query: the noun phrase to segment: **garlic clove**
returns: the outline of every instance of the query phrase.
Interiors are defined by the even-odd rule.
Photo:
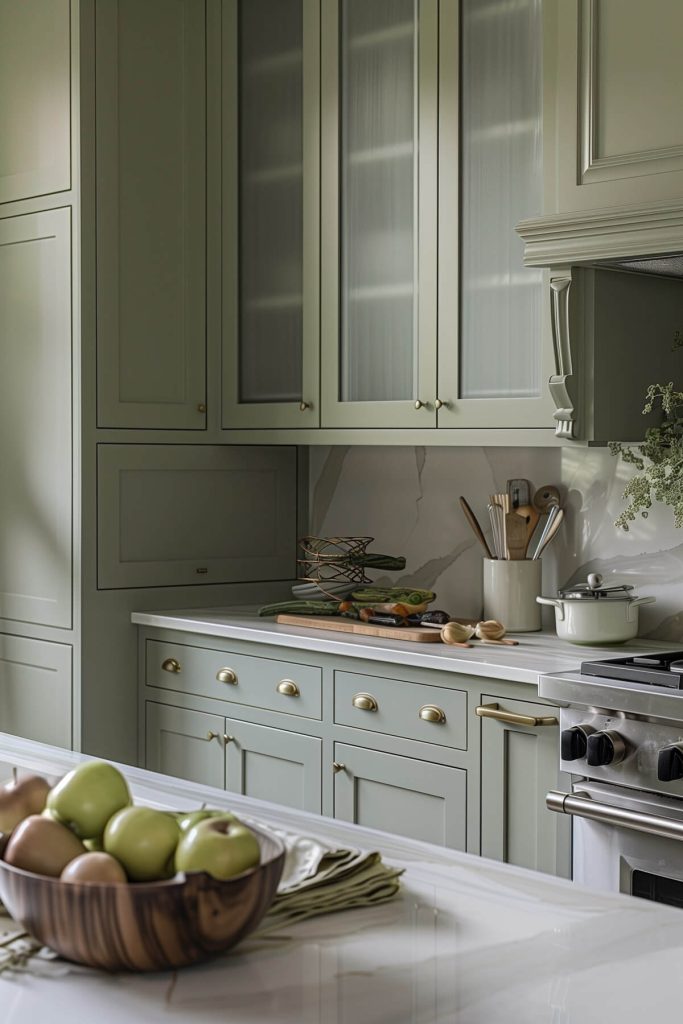
[[[485,620],[478,623],[475,628],[475,633],[477,638],[487,640],[493,640],[500,639],[505,635],[506,630],[503,624],[496,620]]]

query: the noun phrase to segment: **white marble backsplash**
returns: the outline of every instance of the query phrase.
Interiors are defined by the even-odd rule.
[[[505,490],[507,478],[527,478],[536,486],[553,483],[561,489],[567,522],[543,556],[543,590],[552,595],[560,584],[585,578],[589,571],[599,571],[612,583],[633,583],[640,595],[655,594],[658,603],[641,609],[641,634],[658,639],[683,642],[683,532],[674,528],[671,510],[657,505],[646,519],[638,519],[627,534],[613,525],[623,505],[621,497],[630,469],[604,449],[568,448],[455,448],[338,446],[310,448],[310,531],[318,535],[369,535],[375,538],[371,550],[407,556],[406,572],[380,578],[385,582],[405,583],[437,591],[437,605],[456,615],[479,616],[482,607],[481,550],[460,510],[458,497],[464,494],[484,528],[489,523],[486,508],[489,493]]]

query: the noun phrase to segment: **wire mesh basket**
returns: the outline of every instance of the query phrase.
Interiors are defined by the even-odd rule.
[[[302,554],[298,561],[298,573],[300,581],[317,586],[324,593],[337,594],[346,587],[350,590],[357,586],[372,582],[365,574],[364,561],[368,546],[375,538],[366,536],[356,537],[327,537],[303,536],[299,542]]]

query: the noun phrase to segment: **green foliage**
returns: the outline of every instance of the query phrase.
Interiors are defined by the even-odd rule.
[[[627,531],[639,513],[645,519],[654,501],[659,501],[672,507],[676,527],[683,527],[683,392],[675,390],[673,381],[663,385],[655,384],[648,386],[643,415],[651,414],[656,407],[660,407],[663,415],[661,424],[648,428],[643,444],[633,447],[627,447],[613,441],[609,446],[613,455],[620,455],[625,463],[635,466],[638,472],[628,483],[622,496],[629,504],[615,521],[615,525]],[[676,332],[673,349],[683,347],[681,332]]]

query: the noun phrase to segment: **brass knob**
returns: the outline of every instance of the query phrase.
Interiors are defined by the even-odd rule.
[[[230,735],[231,734],[224,733],[223,735],[223,739],[226,745],[233,741],[234,741],[234,736]]]
[[[418,399],[418,400],[415,401],[415,406],[414,406],[416,410],[420,410],[421,408],[425,407],[425,403]]]
[[[365,693],[357,693],[352,699],[352,703],[355,708],[366,711],[375,712],[378,710],[378,702],[371,694]]]
[[[443,401],[436,397],[435,402],[435,406],[436,410],[440,410],[446,403],[442,402]]]
[[[442,709],[435,705],[430,705],[429,704],[421,707],[418,713],[420,718],[425,721],[441,724],[446,723],[446,714]]]
[[[310,409],[311,407],[310,403],[303,401],[301,401],[299,405],[299,411],[304,412]]]
[[[205,403],[199,403],[197,406],[197,411],[200,413],[206,413],[207,408]]]
[[[207,740],[210,741],[218,737],[219,734],[211,730],[210,729],[207,733]]]
[[[161,668],[165,671],[173,673],[181,673],[181,668],[180,663],[174,658],[166,658],[162,663]]]
[[[226,667],[219,670],[216,676],[217,681],[224,683],[236,685],[238,683],[238,679],[237,675],[233,669]]]
[[[300,690],[296,683],[288,679],[282,679],[276,687],[278,693],[288,696],[295,697],[300,696]]]
[[[336,761],[333,761],[332,767],[335,774],[345,770],[346,767],[344,763]]]

